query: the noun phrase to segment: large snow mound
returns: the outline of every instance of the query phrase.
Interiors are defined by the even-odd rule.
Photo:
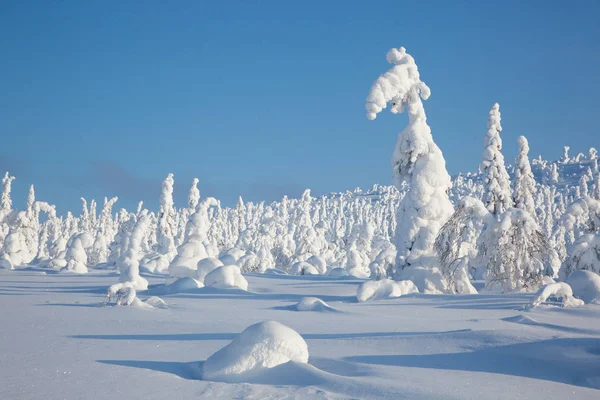
[[[383,279],[381,280],[374,280],[365,282],[358,287],[357,292],[357,298],[359,302],[363,302],[382,299],[400,297],[400,296],[412,293],[418,293],[418,290],[416,286],[413,282],[408,280],[396,282],[390,279]]]
[[[238,288],[244,290],[248,290],[248,282],[242,275],[239,267],[235,265],[227,265],[216,268],[205,277],[204,282],[205,286],[221,289]]]
[[[552,298],[559,300],[563,307],[581,306],[585,303],[581,300],[573,297],[573,292],[569,284],[562,282],[552,283],[545,286],[540,289],[536,297],[532,302],[530,306],[532,307],[536,307],[545,302],[549,299]]]
[[[206,380],[226,382],[244,382],[257,377],[267,370],[290,361],[302,363],[307,363],[309,356],[307,344],[301,336],[294,330],[284,325],[274,321],[266,321],[249,326],[229,344],[209,357],[203,365],[202,379]]]
[[[204,282],[205,277],[211,272],[215,269],[225,264],[222,261],[216,258],[207,257],[197,262],[196,279],[201,282]]]
[[[600,304],[600,275],[590,271],[582,270],[578,270],[570,274],[567,280],[567,282],[572,289],[573,295],[579,299],[583,300],[586,304],[591,303],[596,304]]]
[[[305,311],[328,312],[334,312],[338,310],[336,310],[328,305],[327,303],[320,299],[315,297],[304,297],[297,303],[296,307],[297,311]]]

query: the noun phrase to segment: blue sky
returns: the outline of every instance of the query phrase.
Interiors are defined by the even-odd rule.
[[[285,194],[296,197],[308,186],[316,194],[391,183],[390,158],[397,135],[407,118],[384,112],[374,122],[365,119],[364,102],[371,83],[388,68],[384,55],[389,48],[403,46],[415,57],[423,80],[432,88],[432,95],[425,105],[434,138],[443,151],[451,174],[478,169],[487,114],[494,101],[501,104],[505,159],[514,160],[519,135],[528,136],[532,157],[558,158],[565,143],[576,152],[600,145],[597,121],[597,97],[600,90],[600,1],[514,1],[422,2],[408,1],[264,1],[214,2],[112,1],[102,2],[68,1],[0,1],[0,171],[10,170],[18,179],[13,183],[15,206],[22,208],[29,184],[35,184],[38,198],[57,205],[59,212],[79,211],[80,197],[101,199],[105,196],[119,196],[118,207],[133,208],[139,199],[156,208],[161,181],[168,172],[175,173],[175,203],[183,206],[192,177],[199,177],[201,194],[216,196],[230,206],[239,195],[248,200],[275,200]]]

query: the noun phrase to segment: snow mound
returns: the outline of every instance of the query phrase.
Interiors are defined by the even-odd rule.
[[[320,274],[317,268],[311,264],[304,262],[300,261],[302,262],[297,262],[293,264],[290,271],[292,275],[318,275]]]
[[[0,261],[0,269],[12,270],[13,268],[11,261],[5,258],[1,258]]]
[[[244,290],[248,290],[248,281],[242,276],[240,268],[235,265],[227,265],[216,268],[205,277],[204,282],[206,286],[220,289],[237,288]]]
[[[393,298],[412,293],[419,293],[418,289],[414,283],[408,280],[396,282],[390,279],[384,279],[376,281],[367,281],[360,285],[357,290],[357,298],[359,302],[363,302],[389,298]]]
[[[273,275],[288,275],[288,273],[282,270],[274,268],[267,268],[264,272],[264,274]]]
[[[145,304],[154,308],[166,309],[168,306],[166,302],[161,298],[156,296],[152,296],[144,301],[144,305]]]
[[[175,280],[164,285],[161,285],[157,287],[150,288],[145,294],[160,295],[166,295],[180,293],[186,293],[193,292],[200,288],[205,286],[200,282],[188,277],[184,277]]]
[[[341,268],[337,267],[339,268],[334,268],[331,270],[330,270],[328,275],[332,277],[342,277],[349,276],[349,275],[348,271],[344,268]]]
[[[319,256],[314,256],[314,255],[309,258],[308,258],[306,262],[312,265],[318,270],[320,274],[325,274],[327,270],[327,264],[324,258]]]
[[[328,312],[334,312],[338,310],[336,310],[328,305],[327,303],[320,299],[315,297],[304,297],[297,303],[296,307],[297,311],[305,311]]]
[[[600,275],[590,271],[582,270],[578,270],[570,274],[566,282],[571,286],[574,296],[582,300],[587,304],[591,303],[594,304],[600,304]]]
[[[201,282],[204,282],[206,276],[215,269],[225,264],[222,261],[216,258],[209,257],[201,260],[197,262],[196,279]]]
[[[226,382],[246,382],[261,375],[269,369],[291,361],[307,364],[309,355],[307,345],[303,338],[296,332],[290,328],[275,321],[266,321],[249,326],[229,344],[209,357],[203,365],[202,379],[206,380]]]
[[[536,297],[531,303],[530,307],[536,307],[550,298],[553,298],[560,301],[561,305],[565,307],[579,306],[585,304],[582,300],[574,298],[572,288],[566,283],[560,282],[546,285],[539,291]]]

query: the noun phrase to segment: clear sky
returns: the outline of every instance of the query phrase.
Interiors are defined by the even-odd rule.
[[[384,58],[388,48],[403,46],[415,57],[423,80],[432,88],[432,95],[425,105],[434,138],[444,153],[450,173],[475,171],[480,161],[488,111],[494,102],[501,103],[505,159],[514,160],[518,135],[528,136],[532,155],[556,160],[567,143],[577,152],[600,146],[597,104],[600,91],[600,1],[592,1],[342,1],[0,1],[0,169],[18,176],[13,185],[15,206],[22,209],[29,184],[35,184],[38,199],[55,203],[62,214],[68,209],[79,211],[80,197],[101,199],[105,196],[119,196],[118,207],[132,208],[142,199],[151,209],[157,206],[161,180],[170,172],[175,173],[175,204],[184,205],[192,177],[199,177],[201,194],[215,196],[230,206],[240,194],[245,200],[275,200],[285,194],[297,197],[305,187],[318,194],[391,183],[390,158],[396,138],[407,117],[384,112],[374,122],[365,119],[364,102],[372,82],[389,67]]]

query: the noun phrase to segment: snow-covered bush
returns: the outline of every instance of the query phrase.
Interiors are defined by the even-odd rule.
[[[136,296],[137,294],[132,282],[128,281],[111,285],[109,288],[103,305],[107,305],[113,300],[117,306],[127,306],[132,305],[137,298]]]
[[[72,238],[69,246],[66,252],[65,258],[66,266],[61,270],[66,272],[81,273],[88,273],[87,264],[87,256],[84,245],[89,234],[81,233]]]
[[[591,271],[600,275],[600,234],[584,234],[575,241],[570,247],[568,251],[568,256],[560,271],[560,275],[563,280],[570,276],[574,271],[583,270]]]
[[[567,307],[580,306],[584,304],[584,301],[573,297],[573,292],[570,286],[564,282],[558,282],[549,284],[541,288],[532,302],[530,306],[532,307],[536,307],[550,299],[556,299],[562,306]]]
[[[547,239],[543,236],[537,223],[526,211],[512,208],[500,215],[498,221],[488,226],[480,237],[480,252],[483,258],[487,262],[486,285],[489,290],[499,285],[504,292],[525,291],[535,291],[540,287],[544,275],[553,275],[552,268],[552,256]]]
[[[198,261],[196,271],[196,276],[193,278],[201,282],[204,282],[205,277],[213,270],[224,265],[220,260],[212,257],[208,257]]]
[[[578,270],[570,274],[567,280],[567,282],[572,289],[574,296],[582,300],[587,304],[600,304],[600,275],[590,271]]]
[[[242,250],[237,248],[231,248],[219,256],[219,258],[224,265],[235,265],[238,259],[240,259],[246,253]]]
[[[412,293],[418,293],[419,291],[415,284],[411,280],[398,281],[394,281],[390,279],[383,279],[381,280],[373,280],[365,282],[358,287],[357,292],[357,299],[359,302],[363,302],[398,297]]]
[[[216,268],[206,275],[204,279],[204,286],[221,289],[238,288],[244,290],[248,290],[248,281],[242,276],[240,268],[234,265],[228,265],[222,266]]]
[[[293,275],[318,275],[320,274],[318,269],[313,265],[306,262],[301,261],[295,263],[291,266],[290,273]]]
[[[446,291],[450,293],[469,294],[477,293],[475,289],[470,282],[469,273],[476,270],[478,258],[477,241],[486,223],[493,225],[494,221],[491,215],[480,200],[465,195],[460,201],[451,217],[441,229],[435,243],[436,253],[439,259],[441,272],[445,280]]]
[[[318,270],[320,274],[325,274],[327,271],[327,264],[324,258],[316,255],[313,255],[306,260],[306,262],[312,265]]]
[[[284,325],[274,321],[266,321],[249,326],[229,344],[209,357],[202,366],[202,378],[205,380],[227,382],[243,382],[261,375],[269,369],[291,361],[302,363],[307,363],[309,358],[308,347],[303,338],[294,330]]]
[[[119,258],[116,263],[120,273],[119,281],[122,283],[130,283],[133,288],[139,291],[148,289],[148,281],[144,278],[140,276],[140,261],[142,257],[142,241],[146,232],[149,228],[150,222],[149,217],[142,215],[138,220],[132,233],[129,242],[129,247]]]

